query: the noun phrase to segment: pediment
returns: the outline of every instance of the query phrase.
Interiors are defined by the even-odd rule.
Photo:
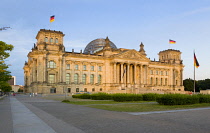
[[[149,59],[144,55],[143,55],[137,51],[135,50],[126,50],[128,51],[124,51],[118,54],[114,55],[114,58],[131,59],[145,61],[149,61]]]

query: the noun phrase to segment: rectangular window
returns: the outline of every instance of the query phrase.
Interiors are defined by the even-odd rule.
[[[91,66],[91,71],[94,71],[94,66]]]
[[[166,75],[167,77],[168,73],[166,70]]]
[[[86,65],[83,65],[83,70],[86,70]]]
[[[78,65],[75,65],[75,70],[78,70]]]
[[[66,84],[70,84],[70,74],[67,73],[66,76]]]
[[[158,71],[156,69],[156,75],[158,75]]]
[[[98,66],[98,71],[102,71],[102,66]]]
[[[67,92],[70,93],[71,92],[71,88],[68,88]]]
[[[161,75],[163,75],[163,71],[161,71]]]
[[[55,75],[54,74],[50,74],[48,79],[49,83],[55,83]]]
[[[76,92],[79,92],[79,88],[76,88]]]
[[[153,70],[150,70],[150,74],[153,75]]]
[[[50,93],[56,93],[56,88],[51,88],[50,91]]]
[[[66,67],[66,69],[70,69],[70,64],[67,64]]]

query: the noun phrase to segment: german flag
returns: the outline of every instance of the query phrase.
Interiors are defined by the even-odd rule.
[[[197,60],[195,53],[194,54],[194,66],[197,68],[200,66]]]
[[[53,22],[55,17],[54,15],[50,17],[50,22]]]
[[[171,44],[175,44],[176,42],[176,41],[169,39],[169,43]]]

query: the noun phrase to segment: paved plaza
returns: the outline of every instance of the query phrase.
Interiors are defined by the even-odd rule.
[[[96,109],[80,105],[75,105],[63,103],[59,101],[49,100],[43,99],[40,97],[30,97],[27,95],[18,95],[14,96],[9,96],[0,101],[0,133],[67,133],[210,133],[210,108],[205,108],[186,110],[182,110],[166,112],[153,112],[145,113],[134,112],[136,113],[123,112],[105,111],[107,110]]]

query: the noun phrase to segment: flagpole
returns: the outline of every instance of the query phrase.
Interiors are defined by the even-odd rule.
[[[195,56],[194,59],[194,65],[193,63],[194,69],[194,95],[195,93]],[[195,51],[194,49],[194,53],[195,55]]]

